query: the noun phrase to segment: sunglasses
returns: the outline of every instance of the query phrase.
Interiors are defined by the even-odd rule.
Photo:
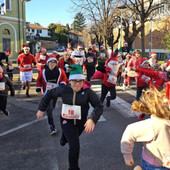
[[[71,80],[74,84],[78,84],[76,83],[80,84],[84,82],[84,80]]]
[[[48,63],[58,63],[55,61],[51,61]]]

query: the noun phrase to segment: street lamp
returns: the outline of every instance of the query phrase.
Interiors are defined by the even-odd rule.
[[[121,25],[120,30],[121,28],[120,37],[120,48],[122,45],[122,10],[128,8],[124,5],[123,5],[116,8],[120,9],[121,15]]]

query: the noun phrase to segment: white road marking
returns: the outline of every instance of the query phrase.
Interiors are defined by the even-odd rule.
[[[139,116],[140,112],[135,112],[131,113],[131,104],[130,104],[124,100],[117,96],[115,100],[111,100],[110,107],[111,107],[118,111],[125,117],[126,117],[126,118]],[[92,85],[92,89],[98,94],[100,94],[101,90],[101,85],[96,85],[93,87]],[[128,90],[124,91],[134,96],[136,96],[136,92],[135,91],[130,89],[131,90]]]
[[[41,121],[39,120],[33,120],[33,121],[23,124],[14,128],[8,130],[4,132],[0,133],[0,137],[8,134],[23,128],[35,123],[39,121]],[[46,118],[48,117],[46,116],[44,116],[41,120],[47,119]]]
[[[131,111],[131,104],[128,103],[124,100],[117,96],[115,100],[111,100],[111,107],[115,109],[120,112],[123,116],[128,118],[131,117],[135,117],[139,115],[140,113],[141,112],[136,112],[132,114]],[[33,121],[23,124],[14,128],[8,130],[1,133],[0,132],[0,137],[6,135],[23,128],[33,124],[39,121],[39,120],[33,120]],[[92,88],[96,93],[100,95],[101,91],[101,85],[93,85]],[[134,91],[135,90],[128,90],[124,91],[134,96],[136,95]],[[106,121],[106,120],[102,115],[99,120],[99,122],[102,121]],[[90,108],[88,114],[90,114],[92,112],[93,108],[90,104]],[[59,104],[57,103],[56,107],[59,108],[61,104]],[[47,118],[47,116],[44,116],[41,120],[43,120]]]

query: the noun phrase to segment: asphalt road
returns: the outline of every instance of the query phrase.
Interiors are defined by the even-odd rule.
[[[58,131],[56,136],[50,136],[49,128],[46,117],[39,121],[36,120],[36,114],[40,98],[36,95],[35,88],[35,82],[32,82],[31,91],[31,97],[26,99],[25,91],[21,89],[21,85],[19,81],[19,74],[16,73],[14,77],[14,83],[16,90],[16,97],[8,97],[8,105],[7,107],[11,114],[7,117],[0,113],[0,170],[68,170],[68,145],[63,147],[59,144],[61,133],[61,129],[59,123],[59,117],[61,106],[61,101],[59,100],[54,111],[55,123]],[[130,123],[138,121],[137,117],[138,113],[134,114],[134,115],[130,113],[130,106],[134,99],[135,89],[132,89],[124,91],[119,87],[117,87],[117,99],[111,102],[111,107],[107,108],[104,102],[104,111],[103,115],[96,126],[94,132],[88,135],[84,133],[80,136],[81,149],[79,163],[81,170],[132,170],[134,167],[126,167],[124,164],[123,157],[120,151],[120,140],[125,127]],[[142,145],[139,143],[135,145],[133,154],[135,163],[135,165],[140,164],[141,149]],[[100,95],[100,81],[93,81],[92,84],[93,84],[92,88]],[[36,79],[38,73],[34,73],[34,78]]]

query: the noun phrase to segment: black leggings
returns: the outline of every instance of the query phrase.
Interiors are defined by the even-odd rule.
[[[102,85],[101,98],[100,99],[103,104],[103,102],[109,90],[110,92],[110,96],[107,97],[107,100],[114,100],[116,97],[116,91],[115,86],[113,87],[108,87],[103,84]]]
[[[0,96],[0,110],[4,112],[6,110],[7,100],[7,96]]]
[[[55,99],[51,99],[47,108],[46,111],[48,119],[49,126],[50,125],[54,125],[53,116],[52,112],[55,107],[56,103],[57,100]]]
[[[69,170],[78,170],[80,169],[78,165],[79,153],[80,149],[79,136],[80,136],[84,129],[84,122],[77,121],[77,122],[75,126],[72,120],[65,120],[61,118],[61,127],[63,132],[62,132],[66,138],[68,142],[69,146],[69,153],[68,157],[69,161]]]

